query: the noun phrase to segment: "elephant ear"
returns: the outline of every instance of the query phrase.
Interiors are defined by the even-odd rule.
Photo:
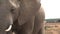
[[[10,4],[14,7],[16,8],[20,7],[19,3],[21,3],[17,0],[9,0]]]

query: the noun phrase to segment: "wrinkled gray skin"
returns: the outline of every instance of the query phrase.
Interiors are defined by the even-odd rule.
[[[17,25],[16,21],[15,24],[13,25],[16,25],[12,28],[14,28],[13,32],[14,30],[15,34],[44,34],[42,33],[43,23],[45,18],[45,14],[43,9],[42,6],[36,14],[34,18],[35,18],[34,21],[27,21],[29,22],[22,25],[21,26]],[[32,22],[33,24],[29,23]],[[34,22],[35,23],[33,23],[33,22]],[[28,30],[28,31],[27,32],[27,30]]]
[[[13,24],[12,19],[11,21],[12,17],[12,16],[10,12],[10,8],[8,2],[7,1],[9,0],[0,0],[0,34],[13,34],[11,32],[11,30],[7,32],[7,31],[4,30],[8,29],[9,26]],[[10,33],[8,33],[8,32],[9,32]]]
[[[0,5],[0,31],[1,29],[0,34],[12,34],[11,30],[8,32],[5,31],[5,28],[6,30],[9,26],[9,25],[13,24],[12,31],[16,33],[15,34],[41,34],[42,26],[44,19],[44,11],[40,10],[43,8],[40,8],[41,4],[40,4],[39,0],[1,0]],[[38,32],[39,32],[40,33],[38,33]]]
[[[10,24],[11,26],[13,22],[11,22],[9,14],[10,15],[11,15],[10,12],[8,12],[4,10],[0,9],[0,34],[8,34],[8,32],[12,34],[12,32],[10,31],[4,31],[9,28]],[[2,11],[1,12],[1,10],[2,10]],[[5,12],[4,13],[4,11],[5,11]]]
[[[43,29],[43,25],[45,17],[44,9],[41,7],[39,11],[37,13],[35,17],[35,21],[34,24],[35,22],[34,27],[33,34],[43,34],[42,29]]]
[[[8,27],[13,23],[9,21],[11,21],[10,18],[9,14],[10,16],[10,14],[11,13],[4,10],[0,9],[0,34],[8,34],[8,32],[9,31],[5,31],[7,28],[8,30]],[[13,34],[12,33],[10,30],[9,33]],[[1,12],[1,10],[2,10],[2,11]],[[4,11],[5,11],[5,12],[4,13]]]
[[[43,8],[41,6],[40,2],[39,2],[36,0],[20,0],[20,11],[19,15],[20,15],[17,20],[15,20],[13,27],[13,31],[17,34],[42,34],[43,21],[44,21],[45,16]],[[40,7],[41,7],[41,8],[40,9]]]

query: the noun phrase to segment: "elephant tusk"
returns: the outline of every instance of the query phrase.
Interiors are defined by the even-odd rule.
[[[4,30],[6,31],[10,31],[12,27],[12,25],[10,25],[8,29]]]
[[[16,0],[9,0],[10,3],[16,8],[20,7],[19,6],[19,5]]]

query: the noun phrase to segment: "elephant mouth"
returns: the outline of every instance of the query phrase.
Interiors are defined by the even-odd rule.
[[[12,25],[10,25],[5,31],[7,32],[11,30],[12,29]]]

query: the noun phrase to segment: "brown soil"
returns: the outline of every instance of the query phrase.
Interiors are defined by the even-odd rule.
[[[44,34],[60,34],[60,23],[44,23],[44,29],[43,30]]]

